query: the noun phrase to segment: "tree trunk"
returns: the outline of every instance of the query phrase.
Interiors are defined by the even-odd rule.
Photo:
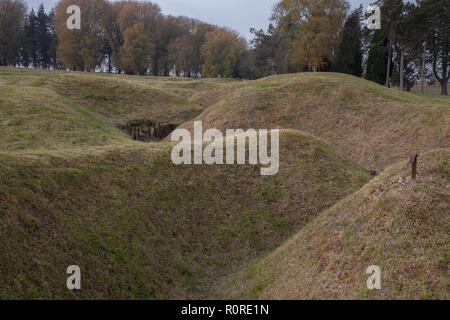
[[[450,76],[450,71],[448,68],[448,62],[449,44],[445,43],[443,46],[442,58],[441,62],[442,70],[442,76],[439,76],[439,73],[437,69],[438,57],[438,53],[436,50],[434,51],[433,68],[433,73],[438,82],[441,84],[441,95],[448,95],[448,91],[447,89],[448,83]]]
[[[442,80],[443,80],[441,84],[441,95],[448,95],[448,88],[447,90],[450,74],[450,70],[448,70],[449,64],[448,58],[449,54],[449,43],[447,42],[444,46],[444,51],[442,57]]]
[[[424,93],[424,79],[425,75],[424,74],[425,70],[425,66],[426,50],[426,42],[424,42],[423,49],[422,61],[421,72],[421,78],[420,83],[421,81],[420,88],[420,94],[423,95]]]
[[[386,83],[386,87],[390,88],[390,70],[391,66],[392,50],[392,44],[390,39],[389,38],[388,45],[388,59],[387,66]]]
[[[404,52],[402,49],[401,53],[400,70],[400,90],[403,91],[404,91]]]
[[[447,81],[442,82],[441,85],[441,95],[448,95],[448,78]]]

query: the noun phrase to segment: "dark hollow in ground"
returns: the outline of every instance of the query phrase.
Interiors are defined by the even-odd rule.
[[[124,125],[119,125],[119,128],[127,132],[133,140],[145,142],[153,141],[157,140],[161,140],[170,135],[178,126],[178,124],[164,124],[160,122],[152,120],[133,120],[128,122]]]

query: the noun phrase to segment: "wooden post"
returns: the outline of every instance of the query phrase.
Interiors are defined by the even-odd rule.
[[[417,165],[418,155],[416,154],[412,156],[411,157],[410,161],[412,168],[412,180],[414,180],[416,179],[417,171]]]

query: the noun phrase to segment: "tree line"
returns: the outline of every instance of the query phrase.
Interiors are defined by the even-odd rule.
[[[177,17],[163,15],[159,6],[150,2],[138,1],[120,1],[110,2],[106,0],[62,0],[47,14],[42,4],[36,13],[33,9],[28,12],[24,0],[0,0],[0,65],[7,65],[39,68],[68,69],[76,71],[101,71],[141,75],[167,76],[172,73],[190,77],[206,76],[213,77],[244,77],[240,71],[240,65],[244,52],[248,49],[246,41],[234,31],[183,16]],[[81,8],[81,30],[70,30],[67,26],[67,7],[75,4]]]
[[[381,9],[381,30],[369,30],[365,24],[367,15],[361,6],[348,14],[349,4],[344,0],[282,0],[273,8],[272,23],[266,32],[253,30],[252,50],[254,73],[259,77],[282,73],[306,71],[329,71],[346,73],[361,76],[389,87],[395,86],[408,91],[419,80],[422,94],[424,82],[439,82],[441,86],[441,94],[448,95],[447,87],[450,76],[450,0],[417,0],[413,2],[405,2],[401,0],[373,0]]]
[[[150,2],[136,1],[76,0],[61,0],[51,12],[46,13],[42,5],[37,12],[27,10],[23,0],[0,0],[0,64],[40,68],[58,68],[82,71],[103,71],[130,74],[164,76],[174,74],[190,77],[231,77],[251,79],[277,74],[306,71],[327,71],[347,73],[408,91],[419,80],[423,93],[424,82],[440,82],[442,94],[447,94],[447,86],[450,76],[449,42],[450,32],[450,0],[417,0],[413,3],[400,0],[373,0],[381,9],[381,30],[370,30],[365,27],[366,14],[361,6],[350,12],[347,0],[280,0],[274,7],[268,31],[251,29],[253,37],[249,44],[235,31],[185,17],[176,17],[163,15],[159,6]],[[69,30],[66,25],[68,15],[65,9],[74,3],[82,9],[82,30]]]

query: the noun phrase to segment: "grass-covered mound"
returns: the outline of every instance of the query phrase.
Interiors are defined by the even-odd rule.
[[[192,80],[174,78],[138,77],[56,71],[34,70],[0,68],[0,150],[15,151],[34,149],[47,150],[67,149],[74,147],[83,147],[126,144],[130,142],[128,136],[116,128],[130,120],[151,120],[163,123],[180,124],[197,116],[207,106],[214,103],[234,87],[236,81],[220,80]]]
[[[244,275],[227,286],[223,294],[226,298],[292,299],[448,299],[450,238],[450,150],[445,149],[426,153],[420,157],[418,178],[415,182],[411,180],[409,164],[404,162],[392,166],[357,192],[341,201],[306,225],[298,234],[274,252],[250,267]],[[366,269],[373,264],[381,267],[381,290],[369,291],[366,286]]]
[[[448,277],[448,218],[441,212],[448,212],[448,151],[431,152],[421,159],[418,182],[413,184],[407,178],[406,163],[392,167],[355,194],[328,210],[340,200],[359,189],[371,179],[368,171],[349,158],[356,159],[370,169],[381,169],[395,161],[407,159],[413,153],[449,145],[449,109],[446,98],[420,97],[384,88],[361,79],[339,74],[301,74],[276,76],[256,81],[237,81],[226,79],[185,79],[0,68],[0,298],[208,298],[212,297],[291,298],[392,297],[447,298],[444,282]],[[335,145],[296,130],[281,130],[280,169],[276,176],[261,177],[259,166],[174,166],[170,159],[171,145],[166,142],[145,144],[133,141],[116,126],[130,120],[148,119],[190,127],[197,115],[205,128],[292,128],[308,131]],[[382,266],[383,290],[370,296],[365,289],[365,269],[368,262]],[[66,267],[76,264],[82,268],[82,291],[70,292],[66,287]],[[245,270],[244,265],[254,265],[241,286],[229,282]],[[279,249],[279,245],[301,229],[301,233]]]
[[[364,185],[371,178],[367,171],[322,141],[309,135],[291,131],[282,131],[280,139],[280,170],[277,176],[262,177],[258,166],[241,165],[227,166],[188,165],[174,166],[170,159],[170,144],[161,143],[138,146],[95,147],[65,151],[43,153],[29,152],[0,153],[0,293],[1,298],[175,298],[209,297],[215,292],[215,282],[246,263],[277,247],[285,239],[314,218],[318,213]],[[82,272],[82,290],[77,292],[67,291],[65,270],[70,265],[80,265]]]
[[[415,153],[438,148],[450,147],[450,98],[422,97],[409,93],[387,88],[366,80],[348,75],[333,73],[300,73],[298,74],[273,76],[259,80],[247,82],[198,116],[196,120],[203,120],[205,129],[210,128],[272,128],[295,129],[308,132],[327,141],[340,149],[366,167],[377,171],[404,159]],[[192,128],[192,120],[183,125],[188,128]]]

